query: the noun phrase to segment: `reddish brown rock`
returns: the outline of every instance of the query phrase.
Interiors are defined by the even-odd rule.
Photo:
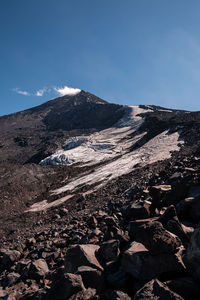
[[[68,273],[64,273],[66,274],[63,274],[54,282],[53,283],[49,292],[48,291],[47,299],[50,300],[65,300],[72,296],[80,291],[84,291],[85,289],[80,275]]]
[[[79,245],[71,246],[67,251],[65,259],[65,268],[67,272],[73,273],[77,271],[80,266],[89,266],[96,269],[101,270],[103,269],[99,262],[98,261],[96,256],[96,252],[99,250],[99,246],[91,244],[86,244],[84,245]]]
[[[125,293],[121,291],[113,290],[107,290],[103,297],[103,299],[110,300],[131,300],[131,298]]]
[[[13,264],[20,258],[21,254],[19,251],[15,250],[5,249],[1,249],[0,252],[0,258],[1,256],[0,265],[1,263],[0,269],[8,268]]]
[[[185,269],[185,267],[181,257],[182,253],[182,248],[177,253],[171,254],[173,253],[161,253],[156,255],[152,255],[145,246],[137,242],[133,242],[130,246],[124,253],[122,257],[121,263],[123,268],[125,272],[140,280],[150,280],[159,276],[162,274],[172,272],[183,272]]]
[[[176,293],[183,297],[184,299],[191,300],[195,300],[199,298],[200,292],[200,288],[199,283],[192,278],[190,277],[180,277],[182,278],[177,278],[170,280],[164,283],[171,289],[169,290],[171,290]]]
[[[181,296],[171,291],[167,286],[156,279],[154,281],[154,279],[144,285],[136,294],[134,297],[134,300],[158,300],[158,299],[163,300],[184,300]]]
[[[99,298],[96,294],[96,290],[94,289],[89,288],[87,289],[79,292],[70,297],[69,300],[98,300]]]
[[[137,219],[141,219],[148,218],[150,215],[150,208],[151,202],[148,201],[138,200],[139,201],[135,201],[131,204],[125,209],[124,214],[125,217],[133,220]]]
[[[48,274],[49,270],[48,266],[45,260],[43,259],[37,259],[39,260],[32,261],[30,265],[29,272],[29,276],[32,278],[39,279],[45,277],[46,274]]]
[[[90,267],[88,266],[82,266],[78,268],[77,274],[81,275],[83,282],[84,286],[87,288],[93,288],[99,291],[101,291],[104,287],[104,279],[103,275],[101,271]]]
[[[187,249],[187,258],[188,268],[192,275],[193,276],[200,281],[200,228],[197,228],[194,232],[191,238],[189,245]]]
[[[177,252],[182,243],[178,237],[165,229],[160,222],[156,221],[153,221],[141,223],[135,222],[134,221],[129,223],[129,231],[130,237],[138,242],[142,243],[151,253],[152,254],[169,253],[173,253]]]
[[[107,262],[115,260],[118,256],[120,252],[119,249],[119,241],[114,239],[112,240],[107,241],[103,243],[102,243],[98,251],[98,255],[99,255],[101,259],[104,263]]]

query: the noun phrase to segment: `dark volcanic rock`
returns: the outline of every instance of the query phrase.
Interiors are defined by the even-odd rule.
[[[77,271],[79,267],[83,266],[87,266],[101,270],[103,269],[96,257],[96,253],[99,249],[99,246],[90,244],[85,244],[87,245],[77,245],[70,247],[67,251],[65,259],[65,267],[67,272],[72,272],[72,273]]]
[[[149,217],[150,215],[150,208],[151,202],[147,201],[137,200],[139,201],[135,201],[131,204],[125,209],[124,214],[125,217],[133,220],[138,219],[144,219]]]
[[[38,279],[43,278],[48,274],[49,270],[48,266],[45,260],[43,259],[37,259],[39,260],[32,261],[30,265],[29,272],[29,276],[32,278]]]
[[[98,300],[99,298],[96,294],[96,290],[94,289],[89,288],[87,289],[79,292],[70,297],[69,300]]]
[[[84,286],[87,288],[93,288],[97,290],[97,291],[101,291],[104,287],[104,279],[103,275],[101,271],[90,267],[88,266],[83,266],[79,267],[76,273],[77,274],[81,275],[83,282]]]
[[[166,282],[166,285],[174,292],[178,294],[187,300],[195,300],[199,298],[200,291],[200,287],[198,282],[194,281],[192,278],[188,277],[183,277],[181,278],[176,278]]]
[[[190,271],[192,276],[200,281],[200,230],[198,227],[194,232],[191,238],[189,245],[187,249],[187,259],[188,267]]]
[[[116,290],[126,290],[126,289],[128,286],[129,276],[124,271],[122,267],[120,265],[120,268],[112,272],[107,272],[106,276],[105,274],[106,280],[109,286]]]
[[[12,272],[8,274],[3,282],[3,286],[9,287],[14,285],[20,278],[20,275],[18,273]]]
[[[179,247],[181,246],[181,242],[179,238],[170,232],[165,229],[160,222],[156,221],[144,222],[142,225],[142,222],[136,222],[132,221],[134,222],[130,222],[129,229],[129,233],[132,238],[141,243],[151,252],[151,254],[169,253],[173,253],[177,252]]]
[[[104,299],[109,300],[131,300],[131,298],[125,293],[121,291],[113,290],[107,290],[105,294],[104,295]]]
[[[123,268],[126,273],[131,274],[135,278],[141,280],[150,280],[159,276],[166,273],[171,273],[171,274],[175,273],[184,272],[185,268],[181,256],[183,251],[179,250],[176,254],[166,253],[161,253],[156,255],[152,255],[141,243],[133,242],[132,243],[129,248],[123,254],[121,263]]]
[[[154,280],[152,280],[143,286],[136,294],[134,298],[134,300],[147,300],[145,299],[153,300],[157,299],[164,300],[183,300],[183,298],[179,295],[173,292],[165,285],[156,279]]]
[[[1,260],[1,264],[0,269],[3,269],[8,268],[20,258],[21,254],[20,252],[16,250],[2,249],[0,250]]]
[[[47,296],[47,299],[52,300],[64,300],[69,299],[69,297],[80,291],[84,291],[85,289],[80,275],[70,274],[71,273],[66,273],[62,275],[56,280],[58,281],[53,282],[52,286]]]
[[[98,255],[99,255],[101,259],[104,263],[107,262],[115,260],[119,255],[120,251],[119,250],[119,241],[117,240],[110,240],[101,244],[101,245],[98,251]]]

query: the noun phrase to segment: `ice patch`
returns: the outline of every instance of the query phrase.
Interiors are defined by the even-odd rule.
[[[66,141],[63,147],[65,151],[66,150],[69,150],[79,146],[87,140],[83,137],[73,137],[71,138],[66,140]]]
[[[40,165],[67,165],[71,164],[75,162],[75,158],[74,160],[73,158],[68,156],[64,151],[60,150],[61,151],[58,151],[54,154],[53,154],[50,156],[46,158],[40,162]]]
[[[138,134],[134,139],[130,139],[130,134],[134,133],[139,128],[145,118],[138,115],[144,113],[151,111],[153,110],[143,109],[138,106],[133,107],[129,107],[123,108],[127,111],[122,119],[121,119],[112,127],[90,135],[91,136],[77,137],[71,138],[67,140],[64,146],[64,150],[59,150],[52,155],[44,159],[39,163],[42,165],[56,165],[60,164],[67,165],[77,163],[81,163],[88,166],[104,161],[112,159],[120,154],[121,155],[125,154],[132,145],[132,144],[142,137]]]

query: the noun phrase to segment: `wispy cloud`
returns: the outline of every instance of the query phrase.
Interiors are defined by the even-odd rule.
[[[38,97],[39,97],[43,96],[46,91],[47,93],[47,89],[45,88],[41,89],[40,89],[36,91],[35,95]]]
[[[46,88],[48,87],[37,89],[39,90],[35,90],[35,92],[29,92],[25,90],[20,90],[22,89],[16,88],[12,89],[15,93],[26,96],[34,96],[41,97],[46,93],[50,93],[54,91],[55,92],[60,96],[69,95],[75,95],[82,91],[79,89],[66,86],[63,87],[54,87]]]
[[[14,90],[13,88],[13,91],[21,95],[28,96],[30,96],[30,93],[24,90],[20,90],[19,88],[15,88]]]
[[[72,88],[67,86],[65,86],[61,88],[55,87],[54,86],[54,90],[61,96],[68,95],[75,95],[81,92],[81,90],[76,88]]]

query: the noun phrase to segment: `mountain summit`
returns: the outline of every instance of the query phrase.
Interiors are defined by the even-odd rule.
[[[0,158],[1,194],[0,229],[2,249],[0,251],[0,279],[2,283],[2,295],[6,296],[16,292],[20,299],[75,299],[145,299],[146,295],[151,299],[194,299],[199,294],[199,263],[193,263],[199,252],[198,230],[194,231],[200,220],[199,198],[200,194],[200,170],[199,163],[200,112],[192,112],[168,109],[151,105],[125,106],[109,103],[85,91],[81,91],[73,95],[68,95],[54,99],[36,107],[9,115],[0,117]],[[194,298],[188,298],[188,291],[193,292]]]

